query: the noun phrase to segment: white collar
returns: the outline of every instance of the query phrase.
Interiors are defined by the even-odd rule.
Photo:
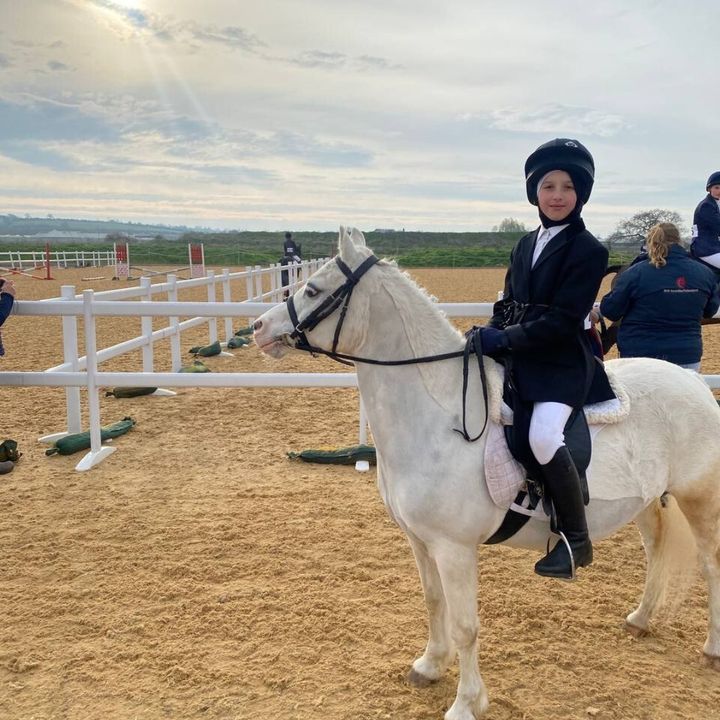
[[[545,237],[548,241],[553,238],[563,230],[571,224],[569,223],[561,225],[553,226],[549,228],[545,228],[541,223],[538,234],[538,237],[544,233],[546,233]]]

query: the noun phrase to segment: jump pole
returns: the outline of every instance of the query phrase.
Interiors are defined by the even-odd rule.
[[[129,263],[129,248],[128,243],[122,244],[114,243],[115,267],[115,275],[113,279],[129,279],[129,272],[130,268]]]
[[[50,245],[48,241],[45,246],[45,260],[46,276],[43,278],[38,278],[41,279],[48,280],[52,280],[51,271],[50,249]]]
[[[190,274],[191,278],[205,277],[206,275],[204,252],[204,247],[203,243],[188,243],[188,252],[190,267]]]
[[[50,247],[49,243],[45,243],[45,259],[43,264],[34,266],[29,272],[22,270],[22,260],[19,260],[20,264],[20,268],[11,267],[11,268],[0,267],[0,276],[11,275],[21,275],[40,280],[51,280],[55,279],[51,276],[50,261]],[[45,277],[36,276],[31,274],[33,271],[43,269],[44,266],[46,273]]]

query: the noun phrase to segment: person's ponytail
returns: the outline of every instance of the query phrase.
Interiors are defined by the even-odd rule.
[[[666,258],[668,254],[670,246],[674,244],[680,244],[680,236],[678,228],[673,223],[658,223],[649,230],[647,238],[648,261],[657,268],[665,266],[667,262]]]

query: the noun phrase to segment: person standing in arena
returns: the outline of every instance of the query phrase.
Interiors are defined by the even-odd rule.
[[[720,306],[716,276],[710,268],[692,259],[682,247],[678,228],[672,223],[659,223],[650,230],[647,237],[648,258],[630,267],[618,276],[613,289],[603,297],[600,306],[601,315],[613,321],[622,321],[619,327],[617,343],[620,357],[650,357],[665,360],[689,369],[699,371],[702,354],[701,319],[714,316]]]
[[[295,242],[292,237],[292,233],[286,230],[284,238],[283,249],[284,256],[293,262],[301,262],[301,246]]]
[[[0,277],[0,326],[2,326],[12,310],[16,293],[16,289],[12,280],[6,280]],[[0,356],[5,356],[5,350],[2,338],[2,334],[0,332]]]
[[[593,306],[607,266],[608,250],[586,229],[580,213],[590,196],[594,181],[594,161],[589,151],[577,140],[559,137],[538,147],[525,162],[526,191],[529,202],[539,208],[540,226],[520,239],[513,250],[506,276],[503,299],[497,302],[489,325],[476,329],[484,354],[504,361],[513,388],[514,433],[525,439],[527,461],[538,468],[546,495],[552,500],[559,539],[551,551],[534,565],[537,575],[572,580],[576,568],[589,565],[594,557],[586,520],[584,499],[579,474],[565,442],[564,431],[572,415],[586,404],[615,398],[601,362],[594,356],[588,333],[588,315]]]
[[[301,246],[293,240],[291,232],[286,231],[284,235],[283,250],[283,255],[280,261],[281,266],[285,268],[289,265],[295,263],[301,263]],[[289,284],[290,280],[290,275],[287,269],[281,269],[281,284],[284,289],[283,296],[286,301],[289,296],[290,292]]]

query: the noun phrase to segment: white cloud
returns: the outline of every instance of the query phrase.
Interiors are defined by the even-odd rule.
[[[531,225],[536,211],[526,203],[521,170],[527,153],[552,136],[579,137],[594,153],[599,177],[585,214],[591,229],[607,234],[619,219],[643,208],[663,206],[687,216],[700,197],[716,143],[720,94],[707,91],[718,84],[704,50],[714,42],[720,11],[694,1],[681,7],[641,0],[631,6],[614,0],[592,6],[563,0],[551,8],[526,0],[503,4],[464,0],[444,5],[428,0],[369,0],[241,3],[225,0],[148,0],[133,9],[112,0],[36,0],[32,3],[0,3],[0,168],[0,198],[9,211],[26,212],[46,201],[49,213],[62,214],[62,206],[101,217],[114,196],[113,214],[182,222],[237,226],[336,227],[339,218],[359,224],[454,230],[485,229],[512,215]],[[46,177],[34,199],[28,177]],[[695,4],[707,22],[698,25]]]
[[[595,109],[564,106],[560,104],[551,104],[532,109],[516,108],[507,108],[491,111],[490,126],[505,131],[540,133],[561,136],[592,136],[611,137],[628,128],[629,124],[619,115]]]

